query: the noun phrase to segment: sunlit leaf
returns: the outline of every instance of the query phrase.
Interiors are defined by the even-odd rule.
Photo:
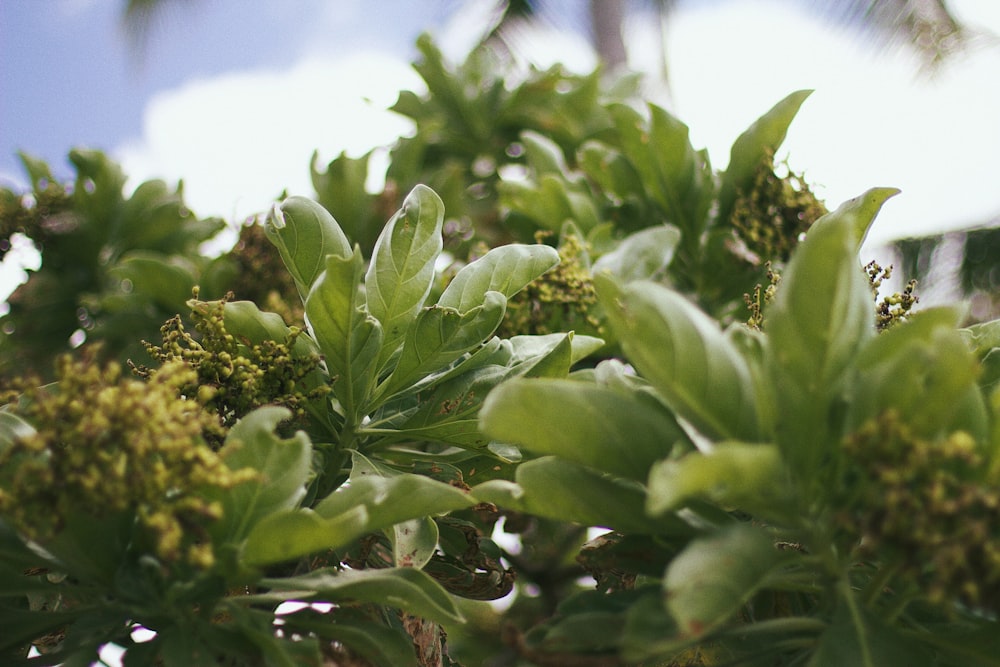
[[[559,263],[558,251],[548,246],[511,244],[492,249],[482,257],[462,268],[447,286],[438,301],[438,306],[452,308],[462,313],[485,303],[488,292],[498,292],[508,299],[532,281]]]
[[[429,187],[418,185],[406,198],[399,212],[389,221],[376,242],[371,262],[367,270],[365,282],[368,308],[371,314],[381,322],[383,333],[382,351],[379,358],[379,368],[397,350],[408,328],[419,312],[430,290],[435,274],[435,261],[441,251],[443,242],[441,232],[444,210],[442,201]]]
[[[666,456],[677,441],[685,439],[684,433],[667,410],[650,397],[637,393],[628,393],[607,387],[557,379],[516,379],[500,385],[487,398],[480,412],[480,421],[483,431],[494,439],[516,443],[538,454],[551,454],[605,471],[644,481],[652,463]]]
[[[301,295],[304,300],[316,279],[326,268],[325,260],[328,254],[348,259],[352,255],[351,244],[334,218],[318,203],[305,197],[293,196],[274,206],[267,218],[265,228],[268,238],[275,244]]]
[[[308,437],[300,431],[290,439],[283,439],[274,434],[278,424],[292,415],[286,408],[267,406],[254,410],[237,422],[230,431],[219,454],[231,470],[250,468],[260,473],[257,479],[239,484],[229,489],[210,489],[205,492],[223,504],[223,519],[211,527],[219,542],[238,542],[245,538],[256,523],[269,514],[294,508],[305,495],[312,454],[312,448]]]
[[[675,516],[668,515],[655,519],[647,517],[644,510],[645,494],[641,486],[556,457],[548,456],[525,462],[517,467],[514,482],[499,480],[487,481],[473,488],[472,493],[478,500],[493,503],[502,508],[576,523],[588,526],[603,526],[625,532],[645,534],[661,534],[682,537],[693,535],[694,530]]]
[[[781,408],[777,424],[777,442],[793,467],[809,476],[844,434],[826,429],[832,418],[829,413],[842,399],[844,374],[865,342],[875,336],[873,299],[869,282],[856,256],[867,228],[882,205],[896,190],[883,188],[872,190],[848,202],[815,223],[787,266],[776,296],[767,313],[767,362]]]
[[[800,90],[789,95],[758,119],[736,139],[732,147],[729,163],[722,177],[718,199],[719,204],[718,219],[724,224],[729,222],[735,201],[741,192],[749,192],[752,188],[757,171],[762,161],[773,159],[774,154],[784,141],[787,130],[802,104],[812,92],[811,90]]]
[[[740,509],[762,517],[777,516],[784,518],[791,501],[779,451],[772,445],[725,442],[718,444],[708,453],[693,452],[678,460],[665,459],[653,465],[649,477],[647,510],[654,515],[676,509],[692,498],[701,498],[728,508]]]
[[[332,388],[344,406],[349,418],[360,420],[364,404],[374,383],[382,337],[381,324],[367,312],[362,284],[364,261],[358,248],[348,259],[337,255],[326,256],[326,269],[316,281],[305,302],[306,312],[313,335],[325,358],[330,374],[337,377]]]
[[[682,295],[656,283],[638,281],[621,286],[605,276],[594,276],[599,298],[607,313],[609,321],[629,360],[658,391],[671,408],[705,434],[714,438],[754,441],[760,437],[755,390],[749,365],[729,338],[724,335],[715,321],[692,304]]]

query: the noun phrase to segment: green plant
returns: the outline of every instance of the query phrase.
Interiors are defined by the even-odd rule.
[[[978,330],[978,346],[967,345],[954,307],[920,311],[878,334],[869,277],[856,255],[868,225],[893,189],[874,189],[820,219],[792,255],[760,331],[738,324],[725,330],[675,290],[645,281],[625,283],[605,275],[596,276],[598,298],[637,376],[613,361],[567,379],[517,379],[498,388],[486,401],[480,419],[487,435],[516,442],[540,457],[518,467],[514,482],[492,482],[475,488],[477,496],[497,503],[615,529],[598,544],[598,569],[622,582],[600,595],[586,593],[564,600],[556,616],[521,638],[524,651],[540,664],[557,664],[575,655],[606,656],[606,660],[679,662],[696,654],[703,665],[922,665],[995,664],[996,583],[1000,583],[996,392],[981,384],[980,359],[995,352],[986,334],[995,324]]]
[[[555,250],[541,245],[499,247],[459,271],[432,304],[428,303],[442,242],[443,206],[433,191],[420,185],[386,226],[368,263],[322,206],[303,198],[289,198],[271,212],[267,229],[303,298],[310,329],[302,331],[244,301],[190,302],[199,337],[192,337],[177,319],[163,326],[163,345],[150,347],[159,366],[140,369],[142,378],[124,379],[116,365],[62,361],[54,386],[27,390],[0,413],[0,523],[2,542],[0,613],[5,631],[0,646],[10,661],[23,662],[29,643],[44,651],[32,664],[90,662],[107,641],[126,647],[125,664],[315,664],[357,656],[379,665],[427,664],[426,655],[443,652],[442,622],[456,622],[462,615],[448,592],[477,600],[508,593],[512,583],[488,537],[497,509],[477,502],[468,484],[494,475],[520,456],[515,448],[485,439],[476,429],[479,405],[497,383],[516,376],[559,377],[601,341],[573,335],[494,337],[509,297],[559,261]],[[280,603],[293,600],[332,604],[327,612],[307,605],[275,616]],[[138,626],[156,632],[149,642],[134,639]]]

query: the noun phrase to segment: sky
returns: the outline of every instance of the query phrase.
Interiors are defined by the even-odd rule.
[[[121,0],[0,0],[0,186],[24,187],[17,150],[48,160],[58,177],[72,176],[65,156],[73,146],[101,148],[122,164],[132,187],[145,179],[183,180],[186,203],[199,216],[217,215],[235,223],[268,208],[281,191],[310,195],[309,158],[315,149],[325,161],[344,151],[354,157],[410,131],[408,122],[386,110],[401,89],[423,90],[411,66],[416,35],[429,30],[449,57],[459,62],[472,45],[491,3],[482,0],[252,0],[209,0],[169,3],[138,48],[121,29]],[[649,14],[635,14],[625,26],[631,66],[657,72],[663,39],[669,64],[670,96],[653,86],[649,95],[689,125],[695,148],[706,147],[716,168],[725,168],[731,143],[753,121],[792,90],[815,89],[793,123],[780,155],[812,182],[831,208],[873,186],[898,186],[904,192],[886,204],[869,237],[871,243],[996,221],[1000,213],[996,160],[1000,140],[1000,46],[974,46],[930,77],[920,75],[915,59],[904,50],[884,48],[818,18],[790,0],[686,0],[663,31]],[[518,50],[541,67],[559,60],[582,72],[597,62],[587,45],[583,2],[550,0],[539,27],[519,34]],[[952,0],[949,4],[964,20],[1000,34],[1000,1]],[[7,265],[0,282],[9,282],[18,269]]]

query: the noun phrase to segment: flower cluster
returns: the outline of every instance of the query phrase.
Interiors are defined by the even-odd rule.
[[[985,472],[988,468],[972,437],[962,431],[936,442],[917,437],[895,412],[889,412],[869,422],[846,440],[843,447],[849,463],[847,469],[848,494],[835,518],[840,528],[860,538],[862,553],[875,555],[884,567],[898,566],[900,578],[918,584],[932,602],[958,601],[972,607],[1000,610],[1000,485]]]
[[[586,243],[573,234],[561,240],[559,249],[560,263],[550,271],[534,281],[508,301],[506,316],[498,334],[505,337],[516,335],[542,335],[573,330],[578,333],[596,335],[600,323],[591,311],[598,300],[586,258],[587,254]]]
[[[318,355],[300,356],[292,351],[301,330],[291,326],[288,340],[281,343],[267,339],[258,344],[244,344],[226,330],[224,313],[225,302],[196,302],[191,314],[198,336],[194,336],[186,330],[180,316],[170,319],[161,327],[162,345],[147,344],[148,352],[162,364],[181,363],[191,369],[190,380],[178,387],[179,394],[193,397],[207,409],[219,415],[218,423],[206,430],[206,438],[219,444],[236,421],[257,407],[273,404],[289,407],[298,419],[304,416],[306,403],[330,392],[330,386],[324,382],[313,382],[311,387],[307,379],[319,367],[321,360]],[[148,377],[152,372],[146,367],[136,367],[136,373]]]
[[[759,331],[763,329],[765,319],[763,310],[765,306],[774,300],[781,277],[779,273],[772,269],[772,265],[769,260],[765,265],[768,284],[766,288],[759,283],[755,285],[752,295],[747,293],[744,294],[744,301],[751,313],[746,323],[749,328]]]
[[[769,155],[758,167],[753,185],[749,190],[738,193],[730,222],[738,238],[745,247],[744,256],[756,265],[768,260],[786,262],[802,236],[816,220],[827,213],[826,206],[812,193],[802,174],[797,174],[788,169],[784,177],[779,176],[774,169],[773,156]]]
[[[0,514],[31,539],[46,543],[82,512],[100,520],[133,513],[157,556],[164,562],[185,561],[197,567],[211,567],[214,557],[205,527],[222,516],[219,503],[206,501],[200,492],[210,487],[226,489],[257,476],[252,469],[233,471],[206,443],[202,434],[215,420],[195,401],[180,398],[177,387],[193,381],[193,372],[177,362],[163,367],[146,382],[123,376],[117,363],[105,367],[64,356],[56,364],[57,385],[27,390],[18,403],[8,407],[35,428],[33,433],[16,438],[0,455]]]
[[[876,323],[878,331],[883,331],[900,322],[904,321],[914,305],[918,302],[918,297],[914,296],[917,280],[910,280],[902,293],[897,292],[884,297],[876,303]],[[891,277],[893,266],[883,268],[873,260],[864,267],[877,300],[879,288],[883,282]]]

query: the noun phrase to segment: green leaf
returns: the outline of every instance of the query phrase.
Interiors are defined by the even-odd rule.
[[[435,262],[442,249],[442,226],[444,207],[439,197],[428,187],[419,184],[405,199],[401,208],[388,223],[376,243],[365,281],[368,307],[372,315],[381,322],[384,335],[378,364],[380,368],[398,348],[408,328],[416,317],[430,291],[435,273]]]
[[[507,341],[511,347],[513,365],[534,359],[539,359],[552,353],[557,346],[562,344],[566,337],[563,333],[541,335],[519,335],[510,337]],[[574,334],[570,337],[571,353],[570,366],[574,365],[601,349],[604,345],[604,341],[596,337],[578,334]]]
[[[316,515],[325,519],[333,519],[357,507],[364,507],[366,511],[364,530],[370,532],[391,527],[402,522],[471,507],[475,501],[465,492],[457,488],[421,475],[402,473],[396,476],[386,477],[374,475],[352,478],[350,484],[338,490],[320,502],[315,508]]]
[[[284,578],[266,578],[261,581],[262,587],[293,593],[295,598],[316,601],[342,602],[359,601],[394,607],[431,621],[439,623],[460,622],[464,620],[455,603],[447,592],[423,571],[413,568],[386,568],[380,569],[339,571],[330,569],[317,570],[304,575]]]
[[[677,622],[682,638],[695,639],[704,636],[729,619],[765,583],[767,576],[783,559],[771,540],[759,530],[744,524],[736,524],[715,534],[692,541],[668,566],[663,582],[663,589],[668,610]]]
[[[690,253],[698,245],[700,235],[705,226],[710,205],[713,198],[713,174],[705,151],[695,151],[690,144],[688,127],[663,109],[650,104],[648,124],[637,111],[624,104],[614,104],[610,109],[624,149],[640,176],[648,196],[658,203],[667,215],[668,221],[681,229],[684,235],[683,244]]]
[[[728,224],[734,203],[741,192],[748,192],[752,187],[757,170],[764,159],[771,159],[786,137],[787,130],[802,104],[812,92],[811,90],[800,90],[789,95],[756,121],[736,139],[732,147],[728,166],[722,177],[718,198],[719,208],[717,219],[723,224]]]
[[[252,567],[262,566],[289,561],[320,551],[344,547],[366,532],[367,512],[364,506],[350,507],[336,517],[324,518],[310,509],[302,508],[277,512],[267,515],[254,525],[248,536],[241,555],[244,563]]]
[[[668,454],[676,441],[686,439],[683,431],[667,410],[649,396],[597,385],[558,379],[514,379],[499,386],[487,397],[480,412],[480,428],[491,438],[521,445],[539,454],[553,454],[569,460],[636,480],[645,481],[651,465]]]
[[[681,237],[681,231],[672,225],[662,225],[642,230],[628,236],[612,251],[601,256],[592,267],[594,275],[606,270],[622,282],[653,278],[662,272],[670,263]]]
[[[331,376],[337,376],[332,390],[342,404],[348,419],[360,420],[375,379],[378,356],[381,348],[382,332],[380,323],[367,312],[362,282],[364,271],[364,261],[357,247],[350,258],[329,254],[326,259],[326,269],[316,281],[305,302],[306,313],[315,339],[323,354]]]
[[[867,612],[858,601],[844,597],[853,596],[853,592],[847,591],[842,594],[830,625],[820,638],[818,645],[809,662],[807,667],[839,667],[846,665],[861,667],[920,667],[941,664],[936,660],[912,638],[903,635]]]
[[[852,431],[868,420],[888,410],[895,410],[916,436],[933,439],[953,430],[965,430],[981,442],[987,437],[989,420],[986,407],[977,385],[979,363],[956,328],[960,314],[955,308],[941,307],[919,311],[875,338],[862,350],[857,359],[858,377],[854,382],[849,411],[849,421]],[[963,423],[953,423],[956,417],[962,418]],[[959,399],[969,396],[966,402]]]
[[[270,514],[296,507],[305,495],[313,450],[309,439],[301,430],[290,439],[281,439],[275,433],[278,424],[292,415],[288,409],[274,406],[257,408],[237,422],[230,431],[219,454],[231,470],[250,468],[259,472],[259,478],[221,491],[214,487],[205,492],[223,504],[223,519],[211,526],[217,543],[241,542],[259,521]]]
[[[776,446],[771,445],[725,442],[718,444],[706,453],[693,452],[678,460],[663,460],[654,465],[649,475],[647,509],[652,516],[680,508],[689,499],[698,498],[710,501],[725,508],[740,509],[763,518],[785,517],[791,502],[780,454]]]
[[[844,434],[827,428],[831,421],[830,410],[836,409],[844,390],[842,378],[866,340],[875,336],[873,299],[870,284],[857,259],[857,252],[864,233],[883,203],[898,191],[884,188],[871,190],[817,221],[794,253],[783,275],[781,285],[768,311],[766,363],[777,392],[776,401],[782,406],[777,425],[777,442],[791,466],[813,479],[812,471]]]
[[[713,438],[755,441],[760,438],[762,429],[758,424],[758,409],[750,367],[735,344],[720,330],[718,324],[680,294],[658,284],[640,280],[620,287],[607,276],[595,276],[598,298],[605,309],[610,323],[628,358],[645,378],[653,385],[672,409],[706,435]]]
[[[647,517],[644,510],[646,499],[642,487],[633,482],[603,474],[595,470],[549,455],[523,463],[516,468],[515,483],[503,480],[490,480],[472,488],[473,496],[483,502],[491,502],[502,508],[575,523],[586,526],[602,526],[628,533],[671,535],[677,537],[686,537],[694,534],[694,529],[672,514],[655,519]]]
[[[399,567],[412,567],[421,569],[428,563],[435,552],[438,544],[439,532],[438,524],[430,516],[426,516],[398,523],[393,528],[390,538],[393,549],[393,563]]]
[[[432,306],[423,310],[408,330],[394,371],[379,388],[379,396],[388,397],[409,386],[433,371],[438,370],[456,360],[463,354],[480,345],[492,335],[502,320],[506,309],[506,300],[502,294],[488,291],[481,304],[464,311],[450,307]]]
[[[325,260],[328,255],[335,255],[342,258],[348,258],[352,256],[351,244],[334,218],[318,203],[305,197],[293,196],[274,206],[266,219],[265,230],[268,237],[276,246],[300,293],[304,300],[316,280],[326,267]]]
[[[556,249],[543,245],[508,244],[491,250],[482,257],[462,268],[447,286],[438,301],[438,306],[452,308],[464,313],[484,303],[489,292],[499,292],[506,298],[510,298],[532,281],[560,263]]]

